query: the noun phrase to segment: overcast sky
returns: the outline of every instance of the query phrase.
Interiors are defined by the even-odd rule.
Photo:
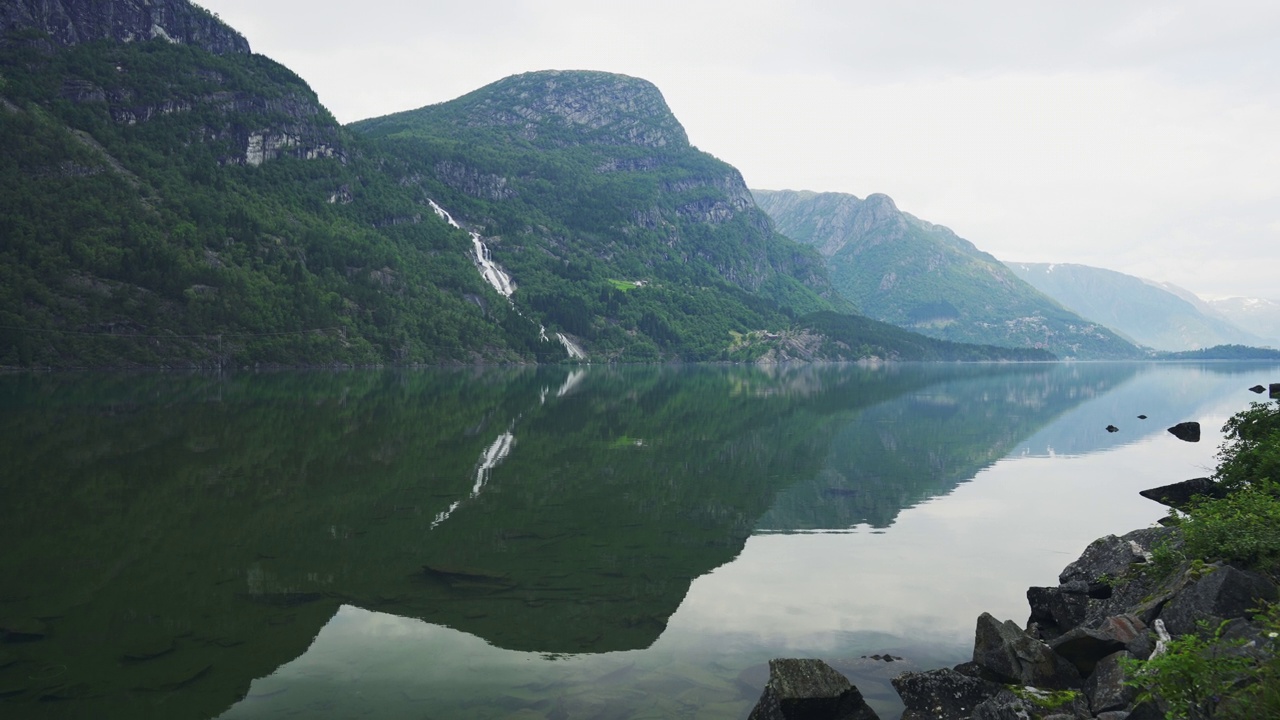
[[[542,69],[593,69],[642,77],[657,84],[694,144],[739,168],[752,188],[889,194],[902,210],[952,229],[1003,261],[1080,262],[1179,285],[1206,297],[1280,295],[1280,2],[1260,1],[1165,2],[992,0],[935,2],[838,0],[653,0],[627,3],[604,0],[367,0],[341,3],[312,0],[197,0],[247,36],[253,49],[289,66],[311,84],[324,104],[344,123],[445,101],[511,74]]]

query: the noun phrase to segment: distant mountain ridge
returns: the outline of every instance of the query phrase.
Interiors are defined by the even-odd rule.
[[[875,193],[864,200],[844,193],[752,190],[752,194],[784,235],[817,249],[825,259],[834,287],[868,316],[934,337],[952,341],[1044,348],[1062,357],[1095,358],[1140,358],[1142,352],[1107,328],[1071,312],[1027,284],[995,258],[945,227],[927,222],[899,210],[890,197]]]
[[[1021,278],[1061,304],[1084,317],[1107,326],[1142,345],[1164,351],[1196,350],[1221,345],[1262,345],[1265,340],[1210,312],[1206,312],[1182,295],[1170,291],[1166,286],[1115,271],[1075,264],[1061,264],[1008,262],[1008,266]]]

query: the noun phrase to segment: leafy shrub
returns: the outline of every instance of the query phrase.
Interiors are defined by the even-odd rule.
[[[1194,505],[1181,524],[1186,554],[1191,557],[1211,560],[1218,559],[1262,570],[1273,570],[1280,564],[1280,486],[1268,480],[1249,483],[1222,499],[1201,500]]]
[[[1223,428],[1226,438],[1218,453],[1219,464],[1216,474],[1217,479],[1232,489],[1258,482],[1272,481],[1274,490],[1280,482],[1280,401],[1267,403],[1253,403],[1249,409],[1235,415],[1227,421]]]
[[[1208,639],[1196,633],[1189,633],[1169,642],[1165,652],[1144,661],[1130,659],[1122,661],[1128,679],[1126,683],[1138,689],[1140,701],[1162,701],[1167,708],[1167,719],[1207,720],[1218,716],[1219,707],[1235,693],[1242,679],[1246,677],[1253,665],[1252,658],[1239,652],[1240,642],[1222,640],[1221,635],[1226,623],[1210,634],[1207,624],[1202,622],[1202,628]]]

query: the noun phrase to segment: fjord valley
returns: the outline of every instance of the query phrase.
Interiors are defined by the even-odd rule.
[[[246,39],[200,8],[177,0],[145,4],[118,2],[10,3],[3,17],[0,159],[0,365],[16,367],[331,365],[554,362],[576,355],[616,361],[803,359],[1048,359],[1048,352],[939,343],[860,316],[832,286],[818,253],[776,232],[733,167],[694,148],[654,85],[638,79],[596,72],[543,72],[511,77],[444,104],[341,127],[299,76],[250,50]]]

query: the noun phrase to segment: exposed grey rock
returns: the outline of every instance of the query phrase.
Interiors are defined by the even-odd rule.
[[[1201,496],[1212,498],[1225,498],[1226,492],[1218,483],[1207,477],[1195,478],[1172,484],[1140,491],[1139,495],[1175,509],[1186,509],[1192,497]]]
[[[1006,689],[1001,691],[995,696],[985,701],[976,707],[972,716],[973,720],[1029,720],[1032,716],[1032,709],[1029,704]]]
[[[1100,660],[1092,674],[1088,678],[1084,686],[1084,691],[1089,701],[1090,707],[1095,714],[1112,711],[1123,711],[1136,699],[1136,690],[1124,684],[1126,677],[1121,664],[1121,660],[1134,657],[1130,652],[1119,651]]]
[[[1257,394],[1261,394],[1267,392],[1267,388],[1259,384],[1248,389]]]
[[[925,672],[907,672],[890,681],[906,707],[901,720],[965,720],[970,717],[977,705],[994,696],[1003,689],[1000,684],[963,674],[957,670],[944,668]]]
[[[867,705],[860,692],[842,675],[821,660],[803,659],[775,659],[770,661],[770,676],[762,696],[749,716],[749,720],[878,720],[876,713]]]
[[[1190,421],[1177,424],[1167,429],[1169,432],[1179,439],[1188,442],[1199,442],[1201,435],[1200,423],[1194,421]]]
[[[1113,425],[1109,425],[1105,428],[1107,432],[1112,433],[1118,432],[1119,430],[1120,429]]]
[[[1043,640],[1049,640],[1062,634],[1084,621],[1089,599],[1087,582],[1077,581],[1073,583],[1056,587],[1029,587],[1027,593],[1031,613],[1028,623],[1029,633],[1033,625],[1037,629],[1032,634]]]
[[[977,622],[973,660],[981,669],[1004,682],[1058,689],[1080,686],[1081,678],[1076,668],[1042,642],[1025,633],[1012,621],[1000,622],[988,613],[982,613]]]
[[[1219,567],[1189,584],[1182,590],[1173,595],[1159,613],[1159,618],[1164,621],[1170,633],[1176,636],[1196,631],[1198,622],[1206,619],[1213,629],[1224,620],[1248,616],[1265,601],[1274,601],[1277,597],[1277,587],[1268,579],[1258,574],[1226,565]]]
[[[1127,650],[1130,645],[1147,634],[1147,626],[1137,617],[1130,615],[1112,616],[1093,627],[1076,627],[1050,643],[1051,649],[1074,665],[1083,677],[1089,676],[1102,659],[1120,651]]]
[[[1090,544],[1076,561],[1068,565],[1059,576],[1060,583],[1064,585],[1077,581],[1086,582],[1091,594],[1109,594],[1110,583],[1116,579],[1125,576],[1134,564],[1145,563],[1145,557],[1134,548],[1135,543],[1140,550],[1148,551],[1169,537],[1172,532],[1166,528],[1149,528],[1131,532],[1119,537],[1111,534]]]
[[[1130,717],[1128,711],[1121,710],[1119,711],[1109,711],[1097,714],[1096,716],[1096,720],[1126,720]]]
[[[515,197],[516,193],[509,185],[507,178],[497,175],[482,172],[468,165],[450,160],[443,160],[436,163],[433,169],[437,177],[448,186],[470,196],[490,200],[507,200]]]
[[[14,30],[33,29],[44,31],[56,45],[70,46],[100,40],[131,42],[155,39],[196,46],[216,54],[249,53],[250,49],[247,40],[210,13],[183,0],[11,0],[0,4],[0,42],[4,42],[4,36]]]

